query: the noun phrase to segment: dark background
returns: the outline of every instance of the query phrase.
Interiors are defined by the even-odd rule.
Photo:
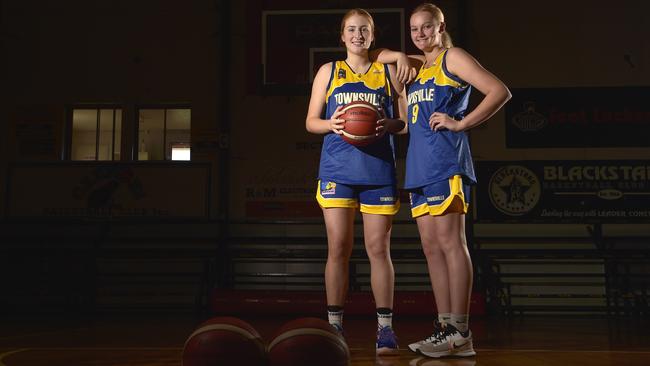
[[[10,278],[2,305],[9,310],[68,308],[70,303],[94,309],[139,308],[133,297],[119,297],[95,276],[132,276],[144,258],[187,258],[198,279],[180,299],[166,300],[147,295],[143,307],[188,308],[198,292],[205,302],[210,288],[239,288],[234,261],[246,245],[269,244],[264,248],[276,251],[298,243],[322,249],[324,233],[320,211],[313,198],[321,137],[307,133],[304,127],[308,98],[310,69],[337,54],[340,17],[345,10],[357,6],[369,9],[376,17],[378,31],[377,44],[415,53],[408,34],[408,15],[420,1],[226,1],[214,0],[70,1],[2,0],[0,4],[0,84],[3,94],[0,112],[0,241],[2,278]],[[634,238],[633,248],[646,251],[650,232],[648,217],[625,219],[534,216],[545,207],[572,208],[579,201],[556,198],[549,204],[549,189],[541,194],[541,202],[522,215],[506,215],[492,204],[488,185],[495,170],[513,164],[541,171],[548,165],[572,166],[591,162],[597,166],[650,166],[650,113],[647,101],[650,82],[650,44],[647,40],[650,6],[646,1],[514,1],[447,0],[436,3],[445,11],[448,29],[457,45],[466,49],[513,90],[513,98],[504,109],[470,133],[473,155],[480,170],[467,229],[478,260],[493,238],[520,238],[505,247],[525,251],[552,247],[557,237],[580,238],[563,247],[600,251],[609,238]],[[192,162],[137,161],[137,111],[145,106],[179,106],[191,107]],[[86,105],[119,107],[122,111],[122,161],[79,163],[66,160],[70,146],[71,108]],[[133,197],[149,197],[136,205],[138,215],[80,210],[73,190],[96,169],[128,170],[140,183],[129,182]],[[635,209],[644,207],[650,187],[647,168],[644,175],[616,180],[615,187],[603,186],[587,202],[594,209]],[[393,235],[402,248],[418,248],[417,232],[404,202]],[[168,282],[168,278],[187,270],[184,263],[155,266],[146,286]],[[402,177],[405,137],[399,137],[398,169]],[[603,185],[608,178],[580,178],[584,184]],[[612,112],[598,119],[584,117],[595,109]],[[290,273],[302,270],[278,264],[279,271]],[[309,63],[310,47],[326,48],[312,51],[315,62]],[[481,96],[474,92],[472,104]]]

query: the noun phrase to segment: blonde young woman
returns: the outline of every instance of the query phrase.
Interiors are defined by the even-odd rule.
[[[376,351],[378,355],[398,353],[398,345],[392,326],[394,271],[390,255],[390,239],[393,215],[399,210],[399,196],[396,185],[394,150],[392,134],[402,132],[406,123],[398,118],[406,114],[406,106],[402,83],[397,80],[394,66],[369,61],[369,49],[374,39],[374,22],[369,13],[362,9],[354,9],[347,12],[341,21],[341,41],[347,49],[347,59],[325,64],[318,71],[314,79],[306,121],[306,129],[312,133],[325,135],[321,154],[318,179],[317,200],[323,211],[328,240],[328,255],[325,270],[325,280],[329,321],[336,330],[343,334],[343,308],[348,287],[349,261],[353,246],[354,221],[357,208],[362,212],[365,248],[371,265],[371,285],[377,309],[378,327],[377,332]],[[346,121],[340,118],[342,105],[357,100],[372,101],[387,117],[377,122],[378,141],[365,147],[354,146],[344,141],[341,136]]]
[[[404,73],[404,79],[409,79],[416,75],[415,79],[408,87],[408,121],[409,145],[407,153],[405,187],[410,193],[412,216],[416,219],[427,264],[438,313],[431,336],[408,346],[411,350],[433,358],[452,356],[475,356],[471,332],[468,325],[473,276],[472,264],[467,247],[464,223],[469,201],[470,185],[476,183],[469,143],[466,132],[493,116],[510,98],[510,92],[500,80],[480,65],[469,53],[453,45],[447,32],[443,13],[436,5],[425,3],[415,8],[410,17],[410,33],[412,42],[423,54],[407,56],[399,52],[381,49],[377,60],[387,63],[397,62],[402,67],[411,65],[413,73]],[[469,95],[473,87],[484,95],[482,101],[471,111],[467,111]]]

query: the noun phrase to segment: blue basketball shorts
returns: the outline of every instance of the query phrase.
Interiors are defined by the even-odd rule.
[[[360,212],[365,213],[387,215],[394,215],[398,212],[400,207],[399,194],[396,185],[350,185],[338,183],[330,181],[323,181],[319,180],[316,197],[317,201],[322,208],[355,208],[360,207]]]
[[[447,180],[434,183],[421,187],[409,190],[412,216],[415,218],[426,214],[437,216],[452,212],[467,213],[469,204],[470,190],[470,185],[463,182],[462,176],[456,175]]]

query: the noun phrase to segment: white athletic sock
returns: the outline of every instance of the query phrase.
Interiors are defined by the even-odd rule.
[[[342,307],[340,307],[328,306],[328,322],[333,325],[337,325],[338,327],[342,329],[343,325],[343,315],[344,313]]]
[[[451,317],[451,313],[439,313],[438,316],[438,321],[441,325],[445,326],[450,323]]]
[[[391,309],[387,308],[378,308],[377,310],[377,314],[378,328],[391,327],[392,327],[392,316],[393,314]]]
[[[450,322],[451,326],[452,325],[462,333],[466,333],[468,329],[468,325],[469,315],[467,314],[453,314],[452,312]]]

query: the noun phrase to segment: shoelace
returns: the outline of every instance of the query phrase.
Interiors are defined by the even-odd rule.
[[[444,332],[445,327],[439,322],[436,319],[434,322],[434,330],[431,336],[427,337],[422,343],[431,343],[437,340]]]
[[[445,341],[447,337],[457,332],[459,332],[454,326],[447,324],[443,329],[443,331],[438,334],[437,338],[433,339],[431,343],[441,343]]]

